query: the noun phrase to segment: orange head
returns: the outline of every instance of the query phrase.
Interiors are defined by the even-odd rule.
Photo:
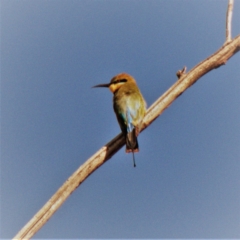
[[[124,85],[129,83],[133,83],[136,84],[136,82],[132,76],[126,73],[121,73],[115,76],[111,79],[110,83],[104,84],[100,84],[92,87],[107,87],[111,90],[110,91],[114,93],[117,90]]]

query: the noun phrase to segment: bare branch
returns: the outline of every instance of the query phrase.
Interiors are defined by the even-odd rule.
[[[195,83],[198,79],[212,70],[219,67],[224,64],[236,53],[240,50],[240,35],[235,38],[236,39],[231,40],[231,24],[233,4],[233,0],[229,0],[228,9],[227,11],[226,40],[225,44],[215,53],[197,65],[186,74],[186,67],[185,67],[177,72],[178,81],[163,94],[147,111],[147,113],[143,120],[141,132],[148,127],[174,100]],[[118,150],[122,148],[126,141],[121,133],[97,152],[75,171],[42,208],[35,215],[18,233],[13,239],[29,239],[43,226],[71,194],[80,184],[98,168],[113,156]]]
[[[231,40],[231,32],[232,18],[233,8],[234,0],[229,0],[228,5],[228,7],[226,17],[226,43],[230,42]]]
[[[125,139],[121,133],[111,141],[103,147],[90,158],[76,170],[58,190],[50,199],[22,229],[13,239],[28,239],[32,237],[50,218],[54,213],[64,202],[77,187],[92,173],[105,162],[125,144]]]
[[[219,67],[227,62],[228,59],[233,56],[236,52],[240,51],[240,35],[227,44],[222,47],[215,53],[197,65],[186,74],[182,77],[171,87],[156,101],[152,105],[148,110],[143,122],[143,128],[145,128],[153,122],[170,104],[188,88],[194,84],[198,79],[212,70]]]
[[[119,134],[90,158],[72,174],[69,178],[39,211],[23,228],[13,239],[29,239],[47,222],[54,213],[78,186],[99,167],[114,155],[118,150],[122,148],[125,143],[125,140],[122,134]],[[143,130],[153,122],[170,104],[188,88],[194,84],[198,79],[212,70],[219,67],[227,62],[227,60],[240,50],[240,35],[222,47],[215,53],[200,63],[186,74],[185,73],[185,67],[181,71],[181,78],[152,105],[148,110],[143,122]]]

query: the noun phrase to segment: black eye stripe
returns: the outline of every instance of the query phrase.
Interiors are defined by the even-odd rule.
[[[122,82],[127,82],[127,79],[120,79],[116,80],[112,83],[115,84]]]
[[[121,79],[120,82],[127,82],[127,79]]]

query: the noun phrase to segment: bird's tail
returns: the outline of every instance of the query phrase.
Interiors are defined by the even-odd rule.
[[[126,151],[127,153],[132,152],[139,152],[139,148],[137,139],[135,129],[134,127],[132,131],[127,133],[126,136]]]
[[[133,156],[133,164],[135,168],[136,166],[134,153],[136,152],[139,152],[138,142],[137,139],[135,129],[134,127],[132,131],[127,133],[126,136],[126,153],[128,153],[132,152]]]

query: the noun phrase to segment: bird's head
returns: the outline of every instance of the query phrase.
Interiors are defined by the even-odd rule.
[[[134,79],[132,76],[126,73],[121,73],[115,76],[111,79],[110,83],[104,84],[100,84],[92,87],[95,87],[93,88],[98,87],[107,87],[111,90],[110,91],[114,93],[116,91],[121,87],[126,84],[132,83],[136,84],[135,80]]]

